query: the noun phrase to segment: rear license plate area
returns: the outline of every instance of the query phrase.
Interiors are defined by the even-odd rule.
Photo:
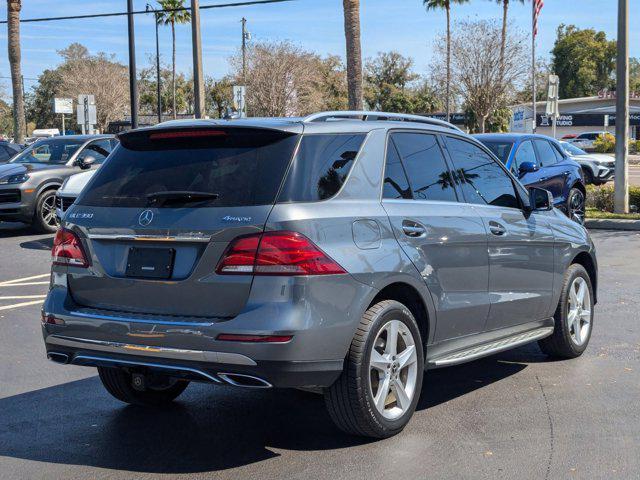
[[[147,248],[129,247],[126,272],[127,277],[139,278],[162,279],[168,279],[172,276],[175,254],[175,249],[171,248]]]

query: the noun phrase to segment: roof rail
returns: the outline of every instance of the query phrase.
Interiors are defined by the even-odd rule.
[[[434,118],[417,115],[386,112],[364,111],[328,111],[312,114],[301,119],[304,123],[317,122],[325,122],[331,120],[347,119],[367,121],[381,121],[385,120],[413,122],[434,125],[462,132],[461,129],[448,122]]]

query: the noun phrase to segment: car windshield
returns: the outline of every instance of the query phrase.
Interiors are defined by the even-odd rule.
[[[587,152],[567,142],[560,142],[562,146],[562,147],[567,154],[575,156],[583,155],[587,155]]]
[[[83,143],[80,139],[52,138],[38,141],[27,148],[13,159],[11,163],[26,163],[53,164],[57,165],[66,164],[74,153],[78,150]]]
[[[499,141],[492,141],[480,140],[486,147],[490,149],[493,154],[496,155],[501,162],[506,165],[510,153],[513,146],[513,142]]]

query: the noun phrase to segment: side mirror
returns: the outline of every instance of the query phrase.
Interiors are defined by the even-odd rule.
[[[529,187],[529,211],[547,211],[552,210],[553,206],[553,197],[551,193],[547,190],[535,187]]]
[[[77,163],[79,167],[83,169],[87,169],[91,167],[90,166],[96,162],[96,157],[90,154],[88,154],[84,156],[79,158],[78,159]]]
[[[522,162],[519,166],[518,170],[520,175],[525,175],[523,174],[535,172],[539,170],[539,168],[537,164],[533,162]]]

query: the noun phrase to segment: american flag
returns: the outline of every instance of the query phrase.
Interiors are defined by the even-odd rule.
[[[538,18],[542,9],[544,5],[544,0],[533,0],[533,37],[537,36],[538,30]]]

